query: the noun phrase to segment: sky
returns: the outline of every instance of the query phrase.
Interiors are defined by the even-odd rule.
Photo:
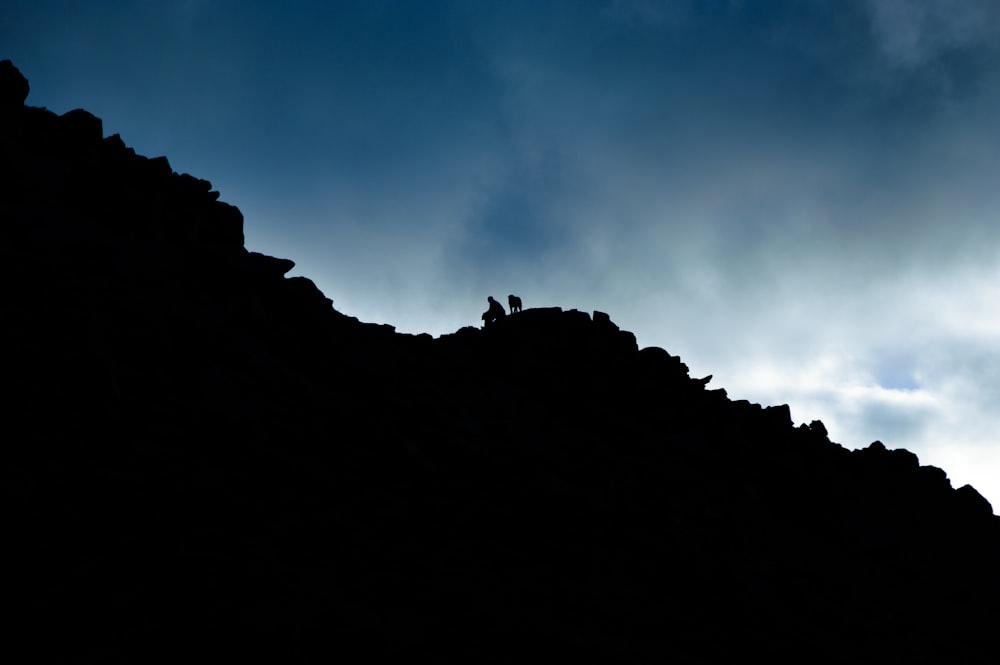
[[[1000,4],[994,0],[382,0],[307,2],[296,0],[6,0],[0,10],[0,59],[11,59],[31,83],[28,104],[61,112],[84,107],[141,154],[168,157],[174,170],[206,179],[244,214],[247,249],[294,260],[341,312],[410,333],[446,334],[479,322],[488,296],[520,295],[525,306],[605,311],[644,346],[662,346],[735,399],[790,406],[795,423],[823,420],[833,440],[853,450],[879,440],[946,471],[954,487],[970,483],[1000,511],[1000,226],[1000,131]]]

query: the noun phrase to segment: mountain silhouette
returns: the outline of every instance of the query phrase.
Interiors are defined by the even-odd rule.
[[[727,397],[662,348],[642,348],[604,313],[536,307],[444,336],[407,335],[345,315],[306,277],[285,277],[294,263],[245,250],[241,214],[204,180],[173,172],[167,159],[139,156],[86,110],[57,114],[25,105],[29,83],[8,60],[0,64],[0,214],[4,232],[7,425],[0,476],[5,517],[7,652],[28,655],[9,662],[321,662],[420,658],[473,663],[605,661],[620,662],[998,662],[1000,527],[989,503],[971,486],[953,489],[944,471],[878,442],[852,452],[831,441],[821,422],[794,426],[787,406],[763,406]]]

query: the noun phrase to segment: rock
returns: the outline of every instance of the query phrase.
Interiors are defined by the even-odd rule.
[[[19,107],[23,105],[29,93],[29,82],[14,65],[11,60],[2,60],[0,64],[0,107]]]
[[[593,321],[604,327],[610,328],[616,331],[620,329],[618,326],[612,322],[610,315],[604,312],[594,310],[593,315]]]
[[[814,420],[809,423],[807,429],[811,432],[823,438],[828,438],[828,431],[825,425],[822,421],[818,420]]]
[[[103,128],[102,121],[85,110],[77,109],[65,113],[60,117],[59,124],[63,141],[75,148],[79,148],[83,146],[96,146],[103,138]]]
[[[282,277],[292,269],[296,265],[293,261],[286,259],[281,259],[265,255],[255,252],[249,252],[246,258],[248,272],[262,280],[272,280],[278,277]]]
[[[787,429],[791,427],[793,423],[791,416],[790,407],[786,404],[775,405],[764,408],[763,413],[766,420],[771,426],[776,428]]]
[[[243,215],[237,207],[221,202],[213,202],[211,208],[210,223],[201,226],[201,240],[208,245],[216,245],[234,249],[240,248],[244,245],[243,224]]]
[[[400,335],[388,324],[364,323],[340,312],[307,277],[287,277],[294,262],[245,250],[241,211],[215,199],[209,181],[172,172],[167,159],[138,157],[117,134],[102,140],[100,121],[82,110],[62,116],[24,106],[11,151],[0,151],[0,195],[5,227],[5,267],[20,278],[10,283],[4,303],[8,385],[3,478],[11,513],[4,530],[10,580],[4,599],[19,610],[8,624],[7,651],[23,641],[42,662],[144,662],[213,652],[236,659],[317,662],[363,647],[372,659],[393,661],[428,652],[462,662],[482,660],[485,644],[491,660],[552,660],[610,654],[615,662],[780,661],[816,652],[829,662],[995,662],[1000,535],[990,504],[968,485],[953,491],[944,472],[879,442],[852,453],[829,441],[822,422],[793,427],[789,408],[731,400],[661,347],[642,348],[605,313],[532,307],[485,330],[470,326],[441,337]]]
[[[970,485],[966,484],[958,488],[955,493],[956,500],[960,505],[959,512],[964,515],[972,515],[987,519],[993,515],[993,510],[989,501]]]

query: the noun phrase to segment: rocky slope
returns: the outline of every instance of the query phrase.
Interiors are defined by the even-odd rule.
[[[285,278],[293,263],[244,250],[241,215],[203,180],[174,173],[166,158],[140,157],[85,110],[58,115],[25,105],[29,85],[10,62],[0,63],[0,211],[4,234],[7,425],[0,476],[5,516],[9,643],[40,662],[136,662],[252,658],[281,662],[425,656],[481,663],[570,660],[718,662],[760,658],[813,662],[997,662],[1000,529],[989,504],[971,487],[952,488],[944,472],[879,443],[851,452],[830,441],[821,423],[794,427],[787,409],[734,401],[689,375],[681,360],[658,348],[637,349],[635,338],[599,313],[530,308],[485,330],[469,327],[439,338],[406,335],[344,315],[306,278]]]

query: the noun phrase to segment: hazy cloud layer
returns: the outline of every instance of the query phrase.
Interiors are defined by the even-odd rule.
[[[82,105],[144,155],[167,154],[176,169],[210,179],[245,215],[249,247],[293,259],[345,312],[413,332],[445,333],[478,322],[487,295],[519,293],[526,304],[606,310],[645,345],[661,345],[738,398],[791,405],[796,421],[824,420],[834,439],[852,448],[880,439],[946,469],[956,485],[971,482],[996,504],[1000,501],[1000,419],[992,407],[1000,397],[999,259],[1000,135],[995,129],[1000,103],[1000,6],[990,0],[796,0],[711,2],[639,0],[516,2],[67,2],[14,0],[0,18],[0,57],[13,59],[33,83],[29,102],[62,112]]]

